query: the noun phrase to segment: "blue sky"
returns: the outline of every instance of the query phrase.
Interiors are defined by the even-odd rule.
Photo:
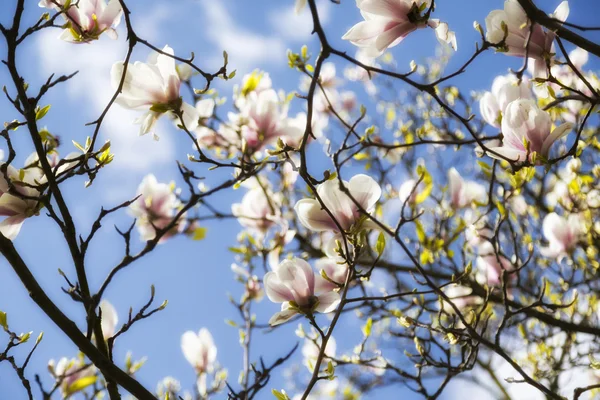
[[[161,378],[168,375],[178,378],[186,389],[192,389],[194,372],[182,355],[179,342],[182,332],[209,327],[218,347],[218,360],[227,368],[234,384],[242,364],[237,330],[226,325],[223,320],[237,316],[227,299],[227,292],[239,298],[241,287],[233,281],[230,265],[235,259],[226,248],[233,244],[240,227],[235,219],[206,224],[209,233],[204,241],[194,242],[183,237],[170,240],[147,257],[124,271],[106,293],[106,298],[116,307],[122,322],[130,306],[137,309],[146,301],[153,283],[156,287],[157,302],[169,299],[168,307],[153,318],[139,323],[116,343],[115,359],[122,363],[128,350],[136,358],[147,356],[148,361],[137,377],[152,390]],[[298,50],[306,42],[314,55],[317,51],[316,41],[310,37],[311,26],[308,12],[296,17],[292,12],[293,1],[242,1],[147,0],[131,3],[133,24],[139,35],[160,47],[168,43],[180,57],[194,51],[198,65],[214,70],[218,68],[223,49],[229,53],[230,68],[238,70],[237,78],[230,82],[216,82],[221,95],[230,97],[233,84],[239,82],[244,73],[259,67],[269,72],[275,87],[288,91],[297,90],[299,75],[287,67],[286,49]],[[92,131],[83,125],[95,119],[112,94],[109,78],[111,65],[124,57],[126,49],[124,29],[121,25],[117,42],[104,38],[90,45],[74,45],[58,41],[59,30],[48,30],[28,40],[21,51],[19,60],[22,73],[33,88],[39,86],[50,73],[69,73],[80,69],[78,77],[48,93],[45,100],[53,106],[43,121],[50,131],[63,139],[62,155],[73,151],[71,139],[83,142]],[[70,180],[65,190],[79,230],[87,233],[101,206],[113,206],[133,196],[139,182],[147,173],[154,173],[161,182],[178,178],[175,159],[185,160],[190,147],[165,120],[156,131],[161,139],[157,143],[149,136],[137,137],[138,127],[130,123],[137,114],[114,106],[100,136],[112,141],[117,160],[101,173],[92,187],[85,190],[82,180]],[[73,278],[74,272],[58,228],[45,215],[27,220],[15,244],[49,296],[82,326],[85,314],[59,289],[63,282],[57,272],[59,267]],[[76,349],[33,303],[7,263],[0,260],[0,309],[8,313],[11,328],[17,331],[45,331],[44,340],[32,359],[28,374],[39,373],[47,385],[51,382],[45,368],[48,359],[76,355]],[[436,14],[456,31],[459,49],[450,62],[449,71],[460,65],[471,55],[479,35],[472,27],[474,19],[483,24],[489,10],[503,6],[500,0],[440,0]],[[112,228],[113,223],[123,228],[132,221],[125,212],[106,220],[89,254],[88,273],[91,286],[97,289],[112,266],[122,258],[122,241]],[[520,66],[520,60],[488,52],[474,63],[468,74],[456,78],[453,83],[464,91],[489,89],[495,76]],[[319,2],[326,30],[333,46],[354,54],[356,48],[340,39],[346,30],[361,19],[353,0],[337,5],[324,1]],[[435,54],[436,39],[432,30],[422,30],[391,50],[401,69],[408,69],[409,60],[421,61]],[[255,336],[253,355],[262,354],[268,362],[279,357],[295,343],[294,324],[268,334]],[[596,0],[572,0],[569,20],[584,25],[595,25],[600,5]],[[25,396],[7,365],[0,363],[0,398],[21,399]],[[343,339],[338,333],[338,351],[350,351],[361,333],[357,324],[346,317],[340,327],[349,332]],[[244,194],[239,190],[219,195],[212,201],[225,211]],[[259,321],[265,321],[279,307],[264,299],[257,309]],[[23,160],[31,151],[24,133],[18,130],[14,136]],[[26,22],[32,24],[42,12],[33,1],[27,1]],[[0,120],[9,121],[17,117],[6,101],[2,100]],[[0,22],[7,23],[13,9],[5,1],[0,6]],[[280,370],[268,386],[279,388],[286,387]],[[147,52],[141,45],[134,55],[135,60],[146,60]],[[217,173],[208,176],[207,184],[219,182],[225,175]],[[10,87],[5,69],[0,66],[0,83]],[[555,0],[539,1],[551,12],[559,2]],[[597,60],[591,60],[589,66],[598,69]],[[5,53],[4,43],[0,43],[0,55]],[[142,244],[137,237],[133,241],[140,248]],[[340,72],[344,67],[335,60]],[[267,391],[260,398],[269,398]]]

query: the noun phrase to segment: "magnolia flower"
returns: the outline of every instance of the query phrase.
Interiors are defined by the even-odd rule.
[[[466,210],[464,218],[466,224],[465,235],[467,241],[469,245],[476,248],[486,243],[489,243],[488,239],[493,238],[493,231],[487,227],[487,215],[478,216],[471,210]]]
[[[502,156],[515,162],[523,162],[535,152],[539,156],[547,160],[552,144],[567,134],[574,124],[564,123],[551,131],[552,123],[550,116],[546,111],[541,110],[533,100],[525,99],[518,99],[509,104],[502,119],[503,142],[501,147],[488,148],[498,154],[490,154],[492,158],[502,159]]]
[[[494,127],[499,128],[502,117],[508,104],[517,99],[532,99],[533,97],[527,79],[522,79],[520,83],[516,77],[512,75],[499,76],[495,78],[492,87],[491,92],[485,92],[480,101],[480,111],[485,121]]]
[[[243,302],[249,299],[255,300],[258,302],[262,299],[264,294],[258,278],[255,274],[251,276],[249,272],[245,269],[234,263],[231,266],[232,271],[237,275],[237,279],[245,283],[245,292],[242,298],[242,302]]]
[[[317,193],[324,205],[329,211],[334,219],[321,206],[317,199],[302,199],[297,202],[294,208],[300,221],[306,228],[316,231],[333,231],[348,230],[354,227],[365,227],[363,216],[358,207],[350,197],[340,190],[338,181],[332,178],[317,186]],[[381,195],[381,189],[377,182],[367,175],[359,174],[351,178],[349,182],[342,182],[350,194],[362,209],[368,213],[372,212]]]
[[[459,310],[462,314],[465,309],[481,304],[482,299],[477,296],[472,296],[472,289],[465,286],[452,285],[443,289],[444,292],[449,299]],[[454,309],[444,298],[442,301],[442,308],[445,313],[452,315],[456,313]]]
[[[553,41],[556,36],[554,32],[544,30],[541,25],[535,24],[532,29],[531,23],[522,7],[517,0],[506,0],[504,4],[504,10],[492,10],[486,18],[486,39],[492,43],[502,43],[506,45],[500,50],[507,55],[532,58],[534,63],[534,76],[538,76],[546,70],[546,60],[553,56]],[[552,16],[559,21],[565,21],[569,13],[568,1],[563,1],[557,8]]]
[[[522,195],[514,195],[509,198],[508,203],[510,209],[518,216],[525,216],[527,213],[527,207],[528,207],[527,203],[525,199]]]
[[[468,206],[475,202],[482,204],[486,204],[488,195],[487,190],[484,186],[473,181],[465,181],[454,167],[448,171],[449,188],[450,200],[451,206],[455,209],[460,209]]]
[[[20,172],[10,165],[7,165],[6,173],[16,193],[14,194],[9,193],[10,189],[9,183],[6,179],[4,173],[0,172],[0,216],[6,217],[0,224],[0,233],[10,240],[14,240],[18,234],[25,219],[38,214],[41,207],[40,203],[33,199],[22,198],[18,196],[38,197],[39,193],[35,188],[31,187],[43,182],[44,178],[38,168],[29,168]],[[3,162],[0,166],[5,165]]]
[[[316,343],[312,340],[308,338],[305,339],[304,344],[302,348],[302,354],[304,358],[303,362],[306,367],[312,372],[315,366],[321,349],[320,347],[322,341],[319,335]],[[327,342],[325,349],[325,356],[333,359],[336,355],[336,349],[337,347],[335,339],[332,335]]]
[[[181,385],[179,381],[173,377],[167,376],[160,381],[157,386],[157,395],[161,398],[165,398],[168,394],[169,398],[177,399],[178,394],[181,390]]]
[[[581,237],[585,232],[585,226],[579,215],[575,214],[570,214],[566,219],[553,212],[545,216],[543,223],[543,234],[549,245],[540,249],[541,254],[546,257],[553,258],[557,258],[559,262],[563,257],[573,250],[576,246]]]
[[[418,199],[420,195],[424,190],[423,183],[418,183],[418,181],[414,179],[409,179],[402,184],[399,189],[398,194],[401,205],[405,205],[410,206],[416,204]]]
[[[263,280],[266,293],[271,302],[282,303],[281,312],[276,313],[269,321],[269,325],[278,325],[288,320],[298,313],[305,314],[315,312],[328,313],[335,310],[340,301],[340,296],[337,292],[331,291],[318,294],[315,290],[315,282],[318,277],[307,262],[299,258],[295,258],[291,260],[284,260],[274,271],[266,273]]]
[[[156,52],[150,55],[147,63],[137,62],[133,64],[128,64],[122,88],[116,102],[126,108],[147,111],[134,122],[141,124],[140,135],[151,132],[158,118],[163,114],[168,113],[178,120],[180,125],[184,124],[187,130],[192,131],[198,126],[198,114],[194,107],[182,101],[180,94],[181,80],[177,71],[175,61],[172,57],[174,53],[172,48],[165,46],[161,53]],[[123,63],[118,62],[113,65],[111,72],[111,78],[112,84],[115,89],[119,88],[125,67]],[[177,117],[177,113],[182,113],[182,118]]]
[[[477,258],[476,263],[478,269],[477,274],[479,279],[477,280],[482,284],[486,284],[491,287],[501,285],[503,270],[510,271],[514,270],[512,263],[506,257],[497,254],[494,250],[493,245],[489,242],[485,242],[480,249],[480,254]],[[506,276],[508,280],[512,280],[516,278],[516,274],[510,274]]]
[[[268,73],[257,69],[243,76],[241,87],[236,84],[233,90],[233,97],[235,106],[239,109],[243,109],[246,105],[248,97],[251,93],[259,94],[264,91],[272,89],[272,82]]]
[[[260,185],[249,190],[242,199],[241,203],[232,204],[232,214],[237,217],[240,224],[245,227],[263,235],[280,219],[279,203],[273,193],[268,189],[265,191]]]
[[[277,93],[273,90],[267,90],[259,93],[253,92],[249,94],[247,101],[246,107],[242,112],[239,119],[244,122],[241,128],[241,134],[252,154],[253,153],[274,142],[281,138],[285,142],[289,141],[297,143],[304,133],[304,129],[289,123],[287,116],[287,107],[281,105]]]
[[[322,66],[319,76],[319,81],[320,85],[317,89],[317,94],[322,95],[321,87],[325,91],[330,101],[332,102],[331,95],[335,90],[342,82],[337,78],[336,73],[336,68],[334,62],[325,62]],[[312,80],[309,76],[304,76],[301,81],[300,85],[300,89],[305,92],[309,91]]]
[[[53,359],[49,361],[48,366],[49,371],[60,384],[60,388],[64,398],[70,397],[74,393],[94,383],[94,380],[89,381],[88,385],[79,385],[83,379],[94,376],[96,372],[95,366],[89,366],[85,368],[83,363],[80,360],[63,357],[56,364]]]
[[[129,213],[137,219],[136,224],[142,240],[146,241],[154,239],[156,235],[156,230],[165,228],[171,224],[180,205],[180,203],[175,194],[173,184],[158,183],[154,175],[149,174],[141,182],[137,190],[138,198],[129,207]],[[184,227],[182,221],[183,215],[175,224],[160,240],[160,242],[182,231]]]
[[[116,332],[116,327],[118,323],[118,316],[116,311],[112,304],[105,300],[101,300],[99,307],[101,312],[101,323],[102,333],[105,340],[106,340],[113,336]]]
[[[442,43],[451,45],[455,51],[457,47],[455,33],[448,30],[448,25],[436,19],[430,19],[429,0],[357,0],[357,6],[360,10],[365,20],[353,26],[342,38],[349,41],[355,45],[369,50],[370,55],[375,56],[381,55],[385,50],[398,44],[409,34],[418,29],[428,27],[435,29],[438,40]]]
[[[62,12],[64,11],[63,16],[66,21],[65,29],[60,36],[60,39],[70,42],[77,43],[86,43],[98,39],[101,34],[105,32],[111,39],[117,39],[117,33],[114,28],[118,26],[120,22],[122,14],[122,9],[119,0],[108,0],[108,4],[105,0],[78,0],[76,3],[68,0],[41,0],[38,6]]]
[[[215,365],[217,353],[217,349],[215,345],[211,334],[207,328],[201,328],[197,335],[194,331],[188,331],[183,334],[181,338],[181,346],[183,354],[187,360],[196,370],[199,375],[213,372]]]
[[[332,290],[336,289],[345,284],[348,272],[348,264],[340,258],[331,258],[327,257],[316,260],[315,265],[316,270],[324,272],[329,280],[319,276],[315,284],[315,291],[320,292],[332,291]]]

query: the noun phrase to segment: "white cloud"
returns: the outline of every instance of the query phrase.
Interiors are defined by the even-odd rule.
[[[285,65],[286,47],[283,41],[279,38],[260,34],[243,27],[240,23],[234,20],[227,10],[224,4],[231,2],[210,0],[200,0],[199,4],[203,9],[206,23],[205,30],[207,37],[219,50],[217,54],[211,61],[216,67],[222,63],[221,51],[226,50],[229,56],[230,69],[236,69],[240,73],[245,73],[261,65]]]
[[[89,121],[96,119],[105,107],[114,92],[110,80],[110,71],[113,63],[124,59],[127,49],[127,45],[122,34],[119,40],[104,38],[88,45],[83,44],[79,45],[63,42],[57,38],[58,30],[44,30],[37,36],[36,49],[42,76],[46,77],[51,74],[68,74],[78,70],[78,74],[67,82],[54,88],[53,91],[65,90],[72,110],[87,117]],[[138,137],[139,126],[132,123],[138,113],[124,109],[114,104],[102,125],[101,136],[102,140],[110,139],[115,157],[114,164],[108,167],[107,171],[118,173],[123,169],[142,171],[172,162],[175,157],[173,144],[168,134],[157,132],[162,139],[157,144],[150,135]],[[79,141],[85,140],[85,136],[92,134],[92,128],[82,126],[80,135],[72,137]],[[67,147],[63,152],[69,152]]]
[[[271,25],[276,32],[277,36],[286,38],[293,41],[306,41],[311,35],[313,24],[311,15],[307,7],[298,16],[294,10],[294,5],[290,5],[286,7],[276,9],[270,12],[268,18]],[[327,1],[318,3],[319,18],[322,25],[325,25],[329,21],[331,8],[331,2]]]

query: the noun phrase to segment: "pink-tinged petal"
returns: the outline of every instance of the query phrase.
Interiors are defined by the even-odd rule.
[[[304,275],[304,280],[308,286],[308,290],[310,295],[314,294],[315,278],[315,274],[312,268],[309,263],[302,259],[298,258],[294,258],[292,261],[302,272]]]
[[[501,111],[495,96],[490,92],[485,92],[480,101],[480,112],[484,120],[493,127],[500,128],[499,119],[501,115]]]
[[[306,228],[319,232],[320,231],[326,231],[336,229],[336,225],[335,224],[325,210],[322,209],[318,201],[314,199],[300,199],[294,207],[299,220]]]
[[[269,325],[274,326],[276,326],[286,322],[292,318],[296,315],[297,315],[297,312],[291,309],[287,309],[280,312],[275,313],[270,319],[269,321]]]
[[[293,294],[287,286],[283,283],[282,283],[276,272],[269,272],[264,276],[263,281],[264,285],[267,296],[272,302],[279,303],[293,301],[294,299]]]
[[[0,216],[8,216],[10,217],[22,214],[25,214],[29,207],[28,202],[20,198],[8,193],[5,193],[0,196]]]
[[[20,231],[25,218],[23,215],[16,215],[7,218],[0,222],[0,233],[10,240],[14,240]]]
[[[348,190],[360,206],[369,212],[373,210],[374,206],[381,197],[382,191],[378,183],[374,179],[367,175],[363,174],[358,174],[351,178],[348,184]]]
[[[569,242],[569,238],[570,232],[567,220],[552,212],[547,215],[544,219],[542,228],[544,236],[549,242],[551,247],[558,246],[562,250],[566,249],[565,244]]]
[[[209,330],[205,328],[201,328],[198,334],[198,338],[200,342],[203,346],[202,353],[205,363],[204,365],[208,372],[212,372],[212,366],[216,360],[217,352],[217,348],[214,343],[213,338]]]
[[[572,129],[574,125],[568,122],[562,124],[554,129],[551,134],[547,137],[543,143],[541,152],[544,156],[548,155],[551,147],[555,142],[569,133]]]
[[[417,29],[417,26],[412,23],[408,22],[406,23],[402,23],[387,30],[380,34],[375,41],[375,48],[381,51],[383,51],[389,47],[392,47],[398,44],[410,33]]]
[[[526,156],[527,154],[524,150],[520,150],[507,147],[487,147],[491,151],[487,153],[490,157],[495,159],[502,160],[507,159],[514,162],[522,162],[526,160]]]
[[[179,125],[181,125],[181,121],[182,119],[186,129],[191,132],[197,128],[199,124],[198,124],[200,116],[196,108],[189,104],[184,101],[181,106],[182,118],[177,117],[176,122]]]
[[[408,16],[412,3],[395,0],[364,0],[357,6],[364,12],[375,15],[388,18],[392,18],[397,21],[408,21]]]
[[[355,215],[356,206],[352,201],[339,187],[339,183],[337,180],[333,179],[320,184],[317,188],[317,192],[324,204],[332,214],[342,229],[348,229],[355,221],[356,213]],[[349,183],[344,181],[343,184],[347,187]],[[335,230],[339,229],[334,222]]]
[[[102,14],[102,18],[103,22],[108,26],[116,27],[120,24],[122,12],[122,8],[119,0],[109,0],[107,5]]]
[[[325,279],[321,276],[316,274],[315,279],[315,293],[317,294],[331,292],[332,290],[337,288],[338,286],[331,282]]]
[[[360,46],[365,44],[369,41],[374,41],[374,39],[384,31],[385,25],[385,21],[377,20],[372,20],[370,21],[362,21],[358,23],[351,28],[343,35],[342,39],[348,40],[354,44]]]
[[[455,168],[451,168],[448,172],[449,189],[450,199],[451,204],[455,207],[460,207],[463,202],[461,198],[463,189],[464,183],[463,179]]]
[[[333,292],[328,292],[318,296],[319,302],[315,310],[316,311],[322,313],[328,313],[332,312],[336,309],[339,304],[341,300],[339,293],[332,291]]]

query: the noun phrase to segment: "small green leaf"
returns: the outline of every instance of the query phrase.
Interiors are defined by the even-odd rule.
[[[0,327],[1,325],[4,329],[4,330],[8,329],[7,319],[7,315],[5,312],[1,311],[0,312]]]
[[[373,323],[372,318],[368,318],[368,319],[365,325],[363,326],[362,331],[365,337],[369,337],[371,335],[372,329],[372,325]]]
[[[77,380],[67,387],[66,393],[71,394],[82,390],[89,386],[94,384],[96,382],[97,378],[96,376],[87,376],[81,378]]]
[[[35,115],[36,120],[39,120],[43,118],[48,112],[51,106],[52,105],[46,105],[46,106],[36,111],[36,117]]]
[[[272,393],[275,397],[278,400],[289,400],[289,398],[285,392],[276,390],[277,389],[272,389]]]
[[[199,227],[195,229],[194,228],[192,239],[195,240],[203,240],[206,236],[207,228],[205,227]]]
[[[22,343],[24,343],[28,341],[32,333],[31,330],[30,332],[22,334],[19,338],[19,342]]]
[[[383,253],[385,249],[386,245],[386,241],[385,236],[383,232],[380,232],[377,241],[376,246],[376,250],[379,256],[381,256]]]

